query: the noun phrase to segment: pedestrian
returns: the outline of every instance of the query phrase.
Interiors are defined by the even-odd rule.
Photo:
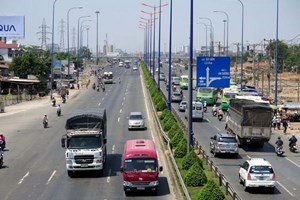
[[[276,115],[274,115],[272,121],[272,126],[274,129],[275,131],[276,125]]]
[[[287,121],[285,118],[282,123],[284,129],[283,132],[285,135],[287,130],[288,125]]]
[[[180,94],[183,99],[183,92],[184,91],[180,90]]]
[[[276,117],[276,121],[277,129],[280,130],[281,121],[281,117],[279,113],[277,113]]]

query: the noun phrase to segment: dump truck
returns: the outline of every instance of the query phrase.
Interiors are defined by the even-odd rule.
[[[236,135],[239,146],[242,146],[247,143],[261,147],[263,147],[264,143],[269,141],[271,137],[271,133],[272,131],[271,127],[272,115],[273,111],[270,105],[264,101],[260,101],[252,99],[235,98],[237,99],[231,99],[229,105],[228,114],[226,120],[226,124],[225,128],[230,132]]]
[[[69,177],[73,177],[76,172],[85,171],[94,171],[101,175],[103,174],[104,168],[107,158],[107,131],[106,110],[98,108],[92,109],[86,109],[75,111],[67,120],[65,125],[66,133],[61,140],[61,146],[66,149],[65,153],[66,163],[66,167]]]

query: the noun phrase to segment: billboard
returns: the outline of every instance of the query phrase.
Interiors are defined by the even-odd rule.
[[[24,38],[25,36],[25,17],[23,16],[0,16],[0,37],[19,37]]]

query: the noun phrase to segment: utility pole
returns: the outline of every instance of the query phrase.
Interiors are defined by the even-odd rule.
[[[237,84],[237,71],[238,73],[237,67],[237,63],[239,52],[239,43],[232,43],[237,46],[237,50],[235,64],[235,81]]]

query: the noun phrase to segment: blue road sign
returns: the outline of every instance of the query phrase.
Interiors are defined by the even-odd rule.
[[[230,87],[230,57],[197,57],[197,82],[196,80],[197,87],[208,87],[223,88]]]

